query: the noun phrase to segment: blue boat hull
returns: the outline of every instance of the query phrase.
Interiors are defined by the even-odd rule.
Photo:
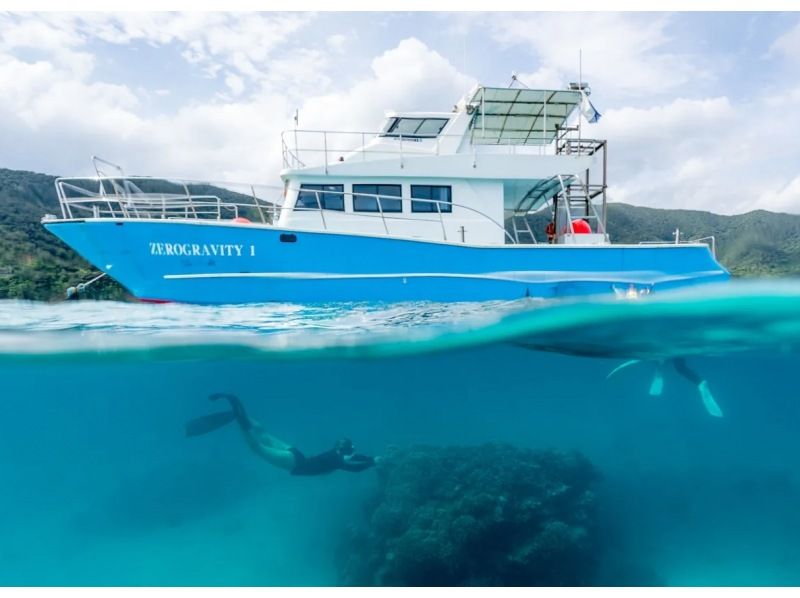
[[[519,298],[529,296],[543,298],[612,293],[633,287],[655,291],[726,280],[730,274],[716,262],[706,245],[617,245],[595,246],[546,245],[483,247],[371,236],[282,229],[268,226],[199,221],[94,219],[45,222],[44,226],[99,269],[107,273],[140,299],[208,304],[279,302],[379,301],[475,301]]]

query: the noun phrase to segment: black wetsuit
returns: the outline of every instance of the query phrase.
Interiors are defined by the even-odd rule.
[[[672,363],[676,371],[698,387],[704,380],[693,370],[687,365],[684,358],[674,358]]]
[[[374,466],[375,462],[373,457],[357,454],[345,456],[333,449],[315,456],[307,457],[293,446],[290,450],[295,457],[295,466],[291,471],[292,475],[310,476],[327,474],[337,470],[341,470],[353,472],[359,472]]]

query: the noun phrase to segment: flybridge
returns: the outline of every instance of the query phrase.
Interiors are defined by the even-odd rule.
[[[580,104],[582,97],[580,91],[566,90],[543,90],[508,88],[479,87],[473,94],[466,107],[467,112],[473,115],[470,125],[472,143],[480,144],[527,145],[550,145],[564,129],[568,119]]]
[[[577,89],[545,90],[477,86],[456,104],[452,112],[418,112],[390,113],[379,131],[332,131],[296,129],[284,131],[282,137],[283,168],[292,170],[325,166],[326,175],[329,167],[342,162],[397,159],[402,168],[404,159],[415,154],[432,155],[474,154],[476,163],[480,154],[495,154],[498,150],[489,146],[501,146],[514,154],[544,155],[567,154],[574,156],[593,154],[599,146],[576,143],[580,138],[579,118],[574,118],[583,98],[583,92]],[[570,121],[578,121],[575,126],[570,126]]]

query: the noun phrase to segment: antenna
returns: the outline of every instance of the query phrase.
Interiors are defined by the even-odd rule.
[[[462,73],[466,74],[467,70],[467,34],[465,28],[464,35],[462,42]]]
[[[295,124],[295,128],[297,128],[299,123],[299,109],[296,109],[294,114],[293,119]]]
[[[583,99],[583,93],[582,70],[582,48],[579,48],[579,89],[581,92]],[[578,138],[580,143],[581,135],[582,110],[578,110]]]
[[[513,87],[515,83],[519,85],[524,88],[529,89],[529,88],[530,87],[520,80],[516,71],[512,71],[511,76],[511,82],[509,83],[509,87]]]

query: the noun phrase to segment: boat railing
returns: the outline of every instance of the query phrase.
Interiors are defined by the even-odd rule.
[[[230,183],[214,183],[132,176],[118,177],[73,177],[56,179],[56,187],[63,219],[115,218],[136,219],[198,219],[227,220],[238,218],[269,224],[276,224],[285,213],[317,213],[322,230],[343,230],[331,220],[343,214],[349,218],[380,220],[383,233],[390,236],[399,232],[394,225],[400,222],[436,222],[440,227],[442,240],[448,241],[447,217],[454,209],[475,215],[478,220],[483,220],[500,229],[510,241],[515,242],[503,225],[487,214],[470,206],[449,201],[362,193],[301,189],[304,195],[313,197],[312,205],[285,205],[284,200],[288,193],[294,194],[299,190],[280,187]],[[374,212],[338,210],[324,207],[330,196],[340,197],[343,206],[347,197],[372,198],[378,209]],[[412,216],[405,212],[396,212],[385,209],[388,201],[397,201],[431,205],[431,212],[417,212]]]
[[[605,148],[607,142],[603,140],[567,137],[566,135],[561,135],[556,140],[555,153],[559,155],[593,155]],[[562,129],[563,132],[569,129]]]
[[[708,235],[703,237],[686,239],[682,238],[680,230],[676,228],[672,233],[673,239],[670,241],[662,240],[642,241],[638,243],[641,245],[667,245],[678,244],[706,244],[709,248],[714,258],[716,259],[716,241],[714,235]]]
[[[323,166],[327,175],[328,166],[340,162],[358,160],[365,161],[377,157],[397,159],[400,168],[404,167],[406,158],[422,156],[436,156],[443,153],[454,154],[466,137],[462,134],[454,135],[441,134],[436,136],[393,135],[382,132],[291,129],[282,132],[281,141],[283,168],[296,169],[312,166]],[[499,152],[510,155],[593,155],[604,145],[605,141],[585,139],[581,140],[566,138],[572,129],[566,129],[551,141],[543,137],[540,143],[534,143],[537,132],[517,136],[507,135],[496,141],[481,140],[473,143],[470,137],[469,151],[476,167],[483,155],[495,155]],[[370,143],[382,139],[396,140],[396,144]]]
[[[213,219],[235,218],[243,216],[266,223],[273,222],[276,204],[272,198],[280,198],[284,188],[230,183],[210,183],[137,176],[99,176],[95,177],[68,177],[56,179],[56,188],[62,214],[65,219],[110,217],[115,218],[180,218]]]

